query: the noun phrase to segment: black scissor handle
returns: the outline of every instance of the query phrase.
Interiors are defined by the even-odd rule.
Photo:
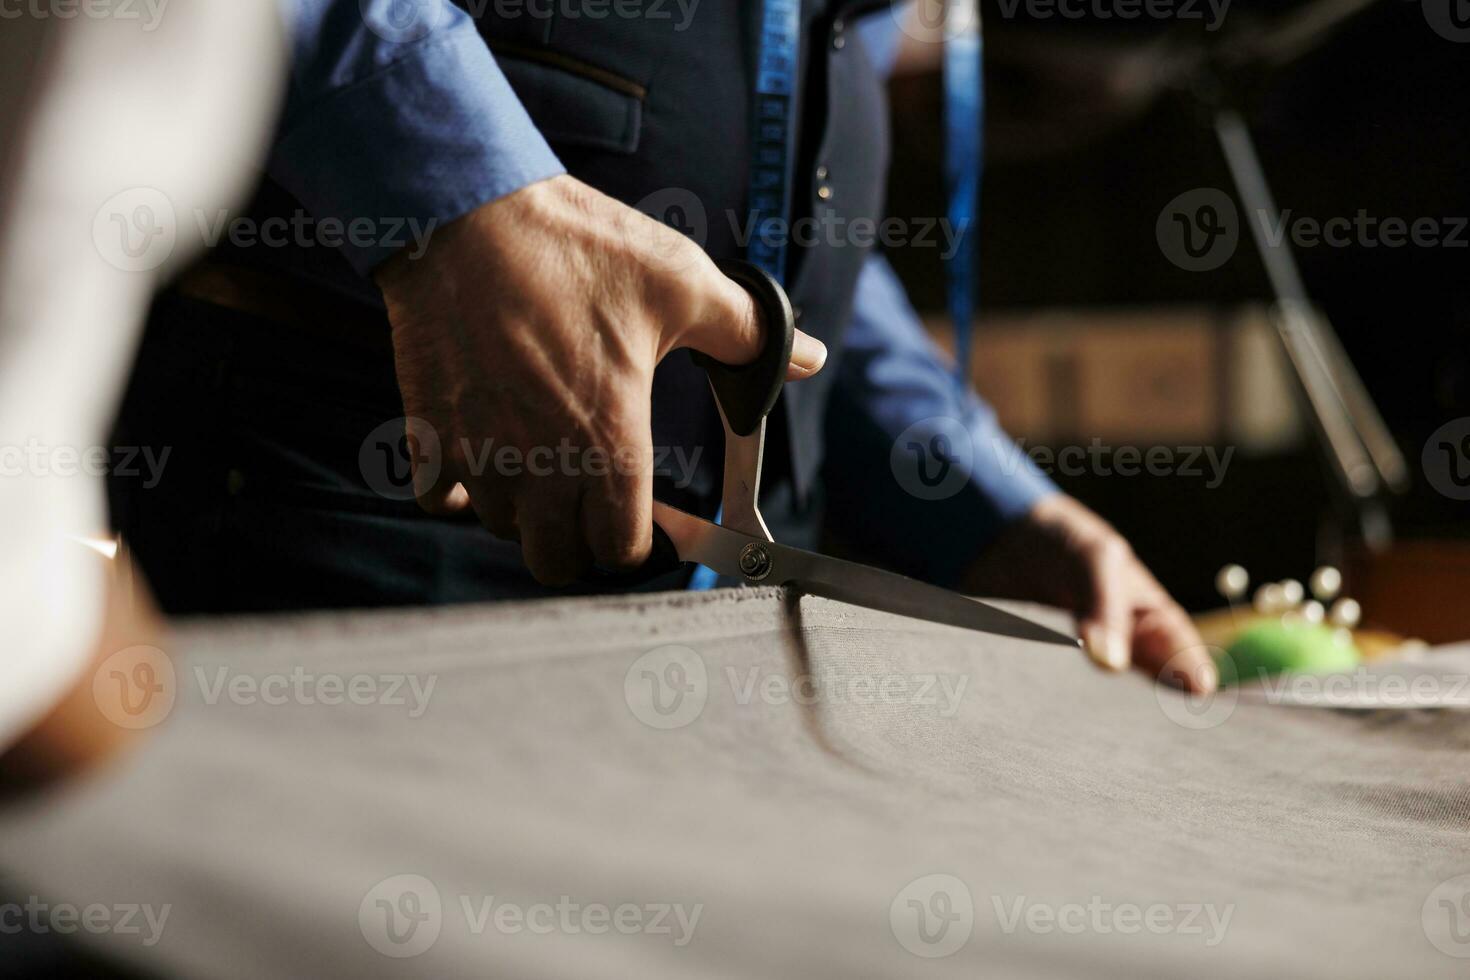
[[[649,556],[640,568],[623,571],[616,571],[596,566],[580,580],[584,583],[596,585],[605,589],[630,588],[645,584],[654,579],[678,570],[683,563],[672,540],[664,530],[655,522],[652,528],[652,548]]]
[[[718,263],[719,270],[750,292],[764,321],[765,332],[762,350],[752,362],[739,366],[730,366],[699,352],[692,352],[695,362],[705,370],[732,431],[741,436],[751,435],[773,408],[783,387],[791,355],[795,330],[794,310],[784,289],[772,276],[750,263],[739,260],[725,260]],[[676,547],[666,533],[655,523],[653,530],[653,548],[649,558],[640,569],[621,572],[596,567],[582,580],[608,589],[638,585],[678,568],[682,563]]]
[[[746,261],[733,259],[718,262],[719,270],[749,291],[766,326],[762,350],[752,362],[738,366],[730,366],[699,352],[693,352],[694,362],[705,370],[732,431],[739,436],[749,436],[774,407],[784,384],[792,352],[795,329],[795,314],[790,300],[781,284],[767,272]]]

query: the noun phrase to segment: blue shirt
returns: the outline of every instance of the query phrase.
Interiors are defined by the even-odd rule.
[[[516,97],[469,15],[448,0],[281,0],[292,25],[293,70],[279,132],[269,163],[271,174],[319,219],[377,215],[446,222],[533,182],[566,172]],[[830,496],[834,516],[858,522],[887,551],[912,563],[904,571],[949,583],[999,529],[1055,488],[1008,440],[989,407],[959,383],[925,332],[888,262],[874,255],[860,275],[853,317],[840,358],[826,369],[839,372],[826,419],[827,478],[864,491]],[[886,70],[897,48],[894,24],[886,10],[859,26],[874,62]],[[398,248],[348,243],[342,251],[363,276]],[[963,479],[947,476],[938,488],[914,481],[958,466]]]

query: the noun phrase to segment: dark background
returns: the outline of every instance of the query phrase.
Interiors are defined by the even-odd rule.
[[[1418,3],[1384,0],[1367,7],[1293,62],[1276,68],[1247,64],[1221,87],[1196,73],[1156,87],[1149,53],[1239,49],[1296,7],[1235,0],[1214,36],[1192,24],[1027,18],[1023,5],[1008,19],[994,2],[984,5],[987,101],[987,159],[981,204],[981,333],[988,315],[1045,307],[1124,309],[1265,302],[1271,295],[1257,252],[1245,231],[1232,258],[1212,273],[1185,272],[1167,261],[1155,239],[1155,220],[1166,201],[1201,185],[1232,189],[1202,98],[1222,94],[1245,112],[1279,208],[1321,220],[1358,213],[1406,218],[1470,216],[1470,43],[1453,42],[1432,31]],[[1408,459],[1415,487],[1389,506],[1402,538],[1470,537],[1470,505],[1442,497],[1425,483],[1418,459],[1426,439],[1441,424],[1470,412],[1470,248],[1405,246],[1396,248],[1318,247],[1296,252],[1308,291],[1329,317]],[[1191,609],[1219,605],[1211,580],[1228,560],[1245,564],[1255,579],[1307,576],[1319,556],[1319,542],[1347,526],[1331,512],[1327,471],[1312,445],[1297,450],[1234,460],[1223,486],[1208,492],[1196,481],[1086,476],[1057,480],[1115,523],[1171,590]],[[939,157],[940,79],[926,73],[895,78],[892,84],[895,153],[888,210],[899,217],[943,214]],[[921,311],[942,310],[942,268],[934,249],[908,249],[891,256]]]

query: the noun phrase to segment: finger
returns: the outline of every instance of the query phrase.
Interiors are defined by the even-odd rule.
[[[1128,567],[1129,557],[1122,542],[1110,540],[1098,548],[1089,558],[1091,584],[1089,601],[1079,616],[1079,628],[1087,655],[1100,667],[1114,672],[1125,670],[1130,664],[1133,626],[1133,594],[1130,584],[1134,578]]]
[[[722,274],[711,263],[709,277],[705,281],[708,293],[700,311],[683,335],[681,343],[729,365],[745,364],[754,359],[761,350],[766,328],[759,308],[745,288]],[[827,349],[821,341],[798,329],[794,336],[788,379],[797,380],[812,376],[822,369],[827,357]]]
[[[454,460],[446,458],[436,429],[419,417],[407,416],[405,427],[405,434],[411,470],[413,491],[418,504],[425,512],[438,516],[451,516],[463,512],[470,503],[468,494],[459,485],[457,474],[460,469]]]
[[[438,516],[459,516],[472,508],[471,497],[463,484],[455,482],[446,492],[436,487],[429,492],[417,498],[420,507],[429,513]]]
[[[524,561],[533,576],[541,584],[554,587],[570,584],[589,569],[591,556],[580,536],[579,502],[575,484],[566,480],[539,480],[534,478],[524,482],[516,500],[516,521],[519,527]]]
[[[625,453],[621,462],[616,455],[613,461],[614,472],[605,477],[597,478],[585,485],[581,503],[582,535],[596,563],[609,569],[635,569],[647,561],[652,548],[652,490],[651,451],[635,456]]]
[[[510,541],[520,541],[520,535],[516,520],[516,510],[507,486],[486,478],[469,478],[467,486],[460,486],[465,491],[470,504],[481,524],[495,537]]]
[[[1139,668],[1160,682],[1197,694],[1209,694],[1218,687],[1218,671],[1211,655],[1186,613],[1171,600],[1165,599],[1162,604],[1140,611],[1136,622],[1133,643],[1134,658]]]
[[[788,366],[787,380],[799,380],[813,376],[820,371],[825,364],[828,354],[826,346],[818,339],[798,329],[794,333],[792,357]]]

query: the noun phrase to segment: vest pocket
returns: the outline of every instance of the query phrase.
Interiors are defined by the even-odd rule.
[[[565,145],[628,154],[636,152],[641,137],[643,106],[646,93],[643,86],[624,77],[550,49],[491,40],[490,45],[498,64],[536,125],[552,146]]]

